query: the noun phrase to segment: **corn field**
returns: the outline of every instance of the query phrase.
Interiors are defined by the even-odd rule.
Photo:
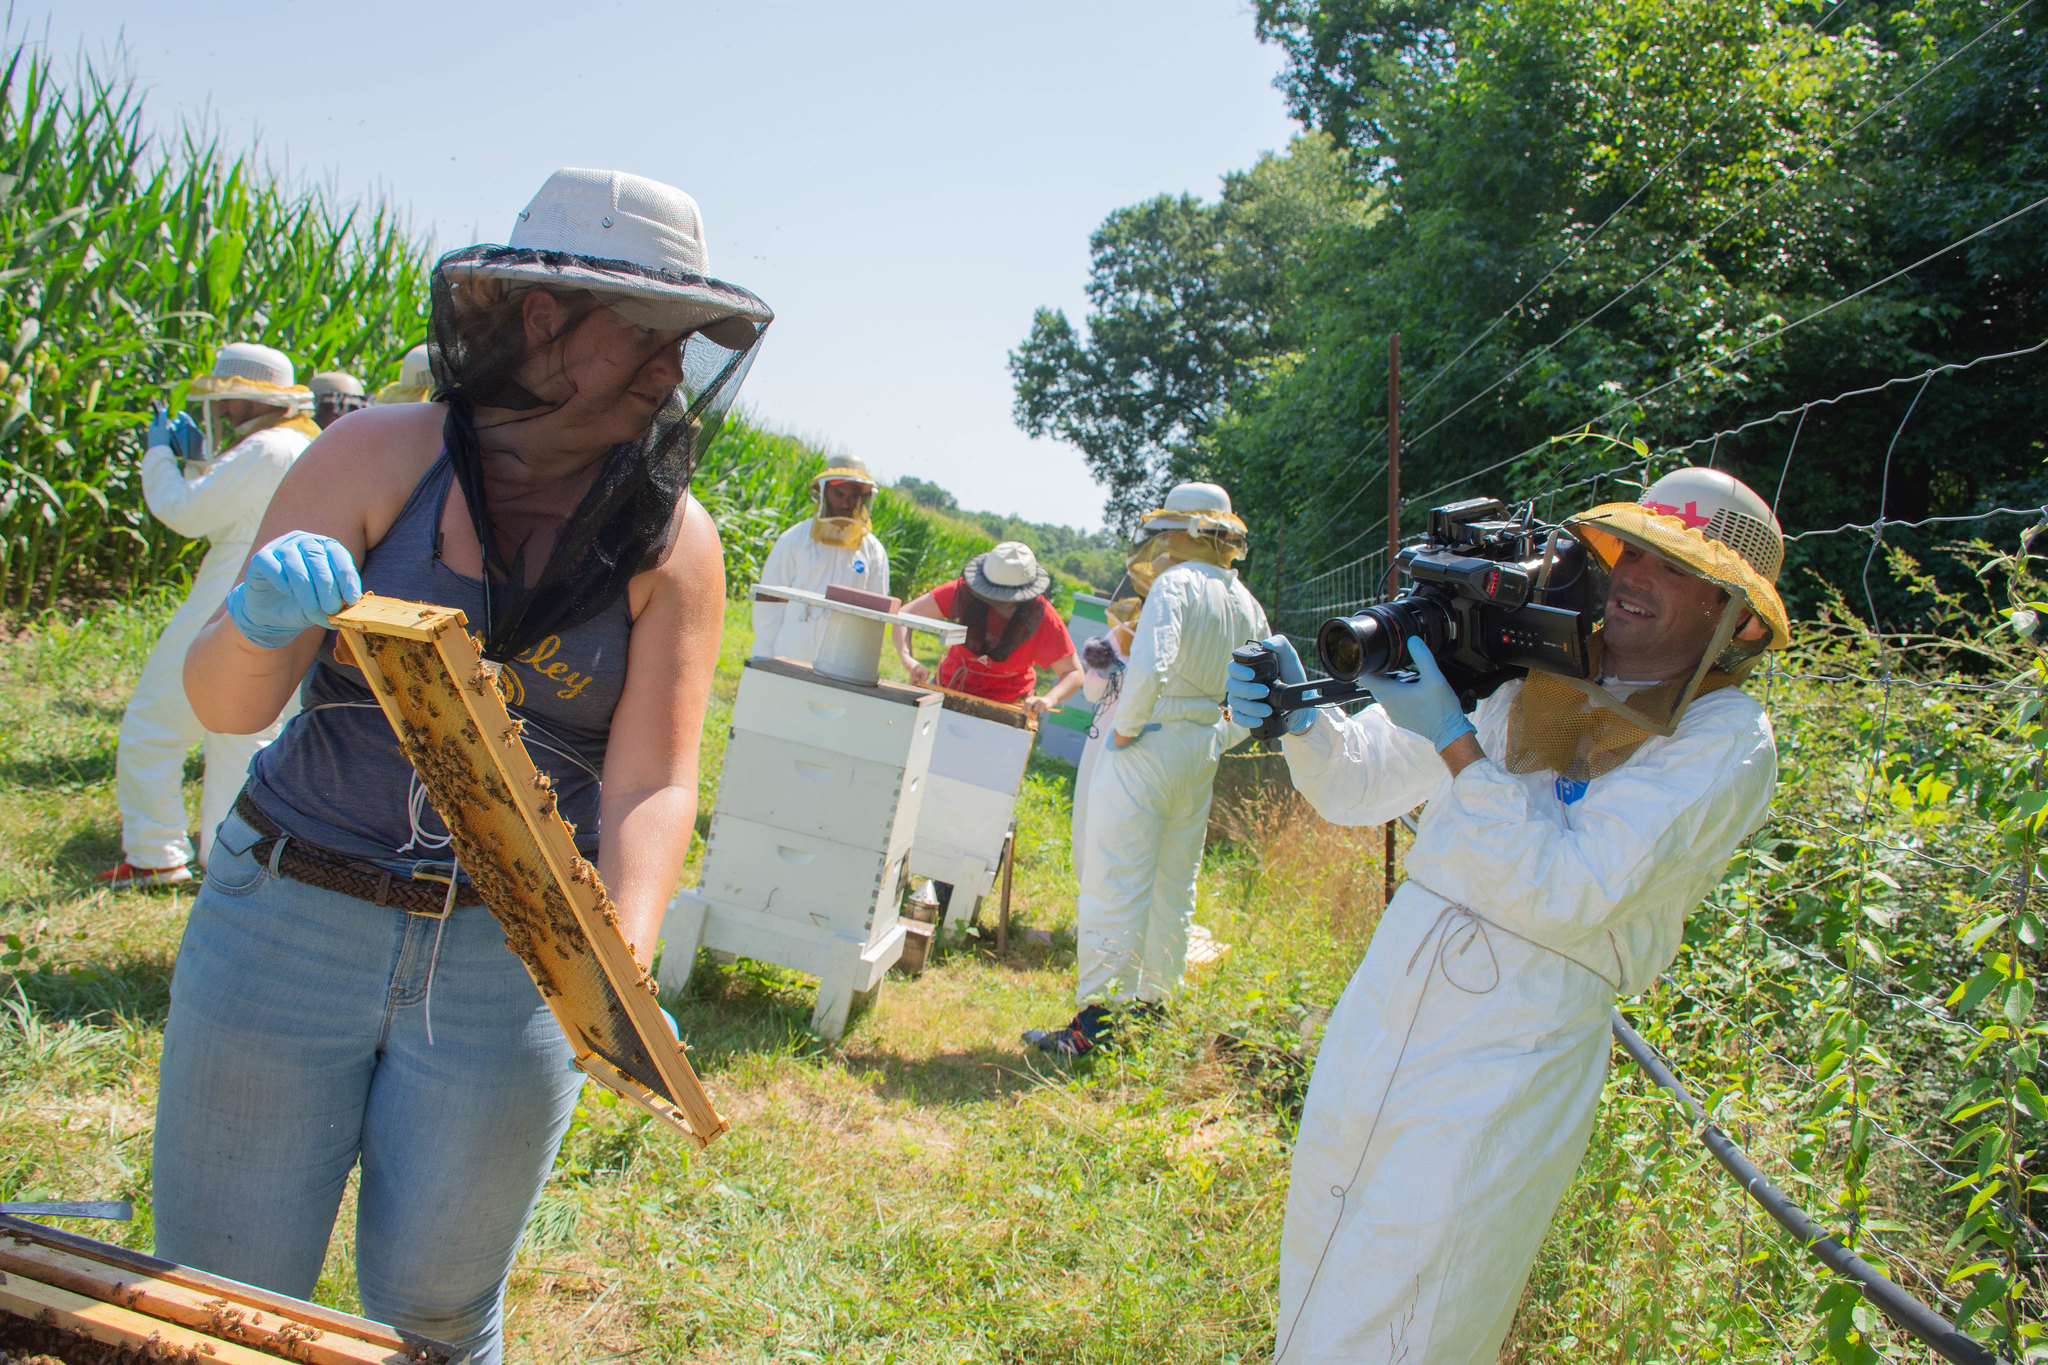
[[[400,356],[425,336],[429,261],[425,242],[387,205],[339,206],[317,192],[289,187],[188,129],[167,145],[148,133],[136,85],[82,62],[67,79],[42,56],[17,43],[0,61],[0,394],[0,611],[32,613],[65,601],[134,593],[181,577],[200,547],[154,520],[143,503],[138,467],[152,403],[182,404],[188,382],[228,340],[256,340],[286,351],[304,377],[320,369],[346,368],[373,386],[393,376]],[[738,595],[754,582],[777,533],[812,510],[808,485],[826,456],[800,441],[733,420],[708,454],[694,484],[724,537],[728,585]],[[989,538],[935,519],[905,496],[885,489],[875,499],[874,528],[889,550],[895,591],[908,599],[954,574]]]
[[[182,403],[185,380],[209,366],[218,344],[253,339],[285,350],[304,376],[322,368],[345,368],[376,384],[390,377],[404,351],[425,336],[426,246],[388,206],[338,206],[319,193],[293,189],[189,129],[173,140],[158,140],[145,130],[141,97],[133,82],[81,63],[67,79],[46,58],[18,43],[0,59],[0,372],[0,607],[17,612],[45,609],[61,600],[130,593],[181,574],[197,547],[154,520],[143,505],[137,466],[152,402]]]

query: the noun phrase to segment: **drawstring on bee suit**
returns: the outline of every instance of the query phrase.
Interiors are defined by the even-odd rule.
[[[411,852],[418,848],[437,851],[448,847],[452,841],[452,832],[437,836],[430,834],[424,827],[427,799],[426,790],[416,771],[410,775],[407,803],[410,839],[397,849],[397,854]]]
[[[429,1047],[434,1046],[431,1018],[431,995],[442,940],[448,920],[453,911],[459,880],[459,864],[451,862],[448,880],[448,888],[442,913],[438,918],[436,931],[430,954],[423,1003],[423,1014],[426,1037]]]

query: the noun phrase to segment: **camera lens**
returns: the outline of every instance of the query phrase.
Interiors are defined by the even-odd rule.
[[[1351,681],[1363,674],[1384,672],[1388,664],[1389,649],[1395,638],[1382,618],[1386,608],[1373,607],[1348,618],[1331,618],[1318,629],[1317,654],[1324,668],[1332,677],[1342,681]]]
[[[1432,590],[1412,590],[1390,601],[1371,606],[1350,617],[1328,619],[1317,633],[1317,652],[1322,665],[1333,678],[1349,682],[1364,674],[1383,675],[1411,667],[1405,642],[1411,637],[1421,637],[1441,660],[1451,646],[1451,611]]]

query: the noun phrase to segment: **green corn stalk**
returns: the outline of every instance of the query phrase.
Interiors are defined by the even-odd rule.
[[[131,80],[106,76],[87,62],[63,76],[45,58],[19,43],[0,55],[0,569],[0,609],[30,612],[69,598],[132,594],[183,579],[200,548],[153,520],[143,503],[137,466],[152,402],[182,403],[189,378],[228,340],[254,340],[284,349],[302,372],[346,368],[375,384],[426,334],[429,260],[403,217],[387,205],[343,206],[318,193],[281,185],[194,131],[160,141],[144,130],[142,98]],[[729,588],[736,596],[752,585],[777,533],[812,510],[808,483],[826,456],[801,442],[735,419],[708,453],[693,486],[722,531]],[[932,517],[906,498],[884,489],[875,500],[876,528],[891,551],[893,592],[908,599],[951,576],[990,540]]]
[[[344,367],[373,380],[393,371],[405,350],[424,336],[428,261],[422,244],[390,208],[338,206],[319,193],[280,185],[193,132],[160,141],[145,130],[141,97],[131,80],[108,77],[86,62],[62,76],[47,59],[19,44],[0,56],[0,409],[0,606],[23,612],[63,599],[133,593],[183,576],[199,548],[155,521],[143,506],[137,464],[152,402],[182,402],[185,382],[225,340],[255,340],[283,349],[301,370]]]

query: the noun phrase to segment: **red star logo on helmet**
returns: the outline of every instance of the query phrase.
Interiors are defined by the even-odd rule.
[[[1688,501],[1683,509],[1677,507],[1646,501],[1643,505],[1656,514],[1677,517],[1689,528],[1700,528],[1709,524],[1711,517],[1699,513],[1696,501]]]

